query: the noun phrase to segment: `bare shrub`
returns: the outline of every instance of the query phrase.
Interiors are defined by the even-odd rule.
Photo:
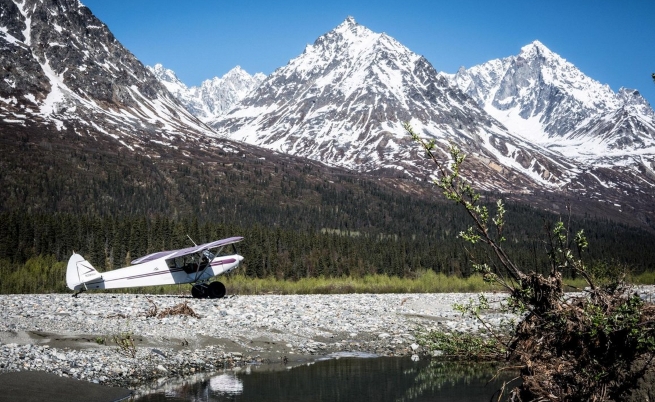
[[[494,335],[494,329],[478,314],[485,306],[472,304],[462,307],[463,311],[480,320],[485,327],[498,341],[496,347],[519,369],[522,382],[510,391],[510,401],[604,401],[624,399],[648,371],[652,371],[655,354],[655,306],[642,300],[623,280],[623,276],[614,274],[610,281],[599,287],[594,278],[597,274],[585,266],[579,255],[587,248],[587,240],[582,230],[572,235],[570,224],[570,208],[568,224],[560,221],[553,225],[546,224],[547,238],[546,247],[550,263],[550,272],[546,276],[517,265],[504,250],[505,207],[499,199],[493,217],[487,206],[479,203],[480,195],[459,175],[464,156],[456,146],[450,145],[448,158],[453,162],[447,167],[436,156],[437,148],[434,140],[422,140],[406,122],[405,129],[422,148],[439,169],[441,177],[434,181],[446,197],[465,209],[474,224],[458,236],[473,244],[480,243],[490,248],[493,261],[474,265],[475,270],[481,273],[486,281],[497,284],[510,294],[503,308],[522,317],[506,339]],[[564,295],[561,272],[574,272],[584,278],[588,286],[582,295],[570,297]],[[468,349],[472,343],[463,343]]]

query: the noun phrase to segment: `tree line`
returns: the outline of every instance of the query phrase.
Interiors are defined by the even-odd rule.
[[[209,220],[200,221],[197,217],[171,218],[161,215],[147,216],[109,216],[13,211],[0,213],[0,293],[49,292],[65,291],[65,265],[73,251],[83,254],[100,272],[128,266],[131,260],[152,252],[191,246],[188,236],[198,243],[234,236],[243,236],[244,240],[237,247],[245,259],[238,271],[249,277],[295,280],[310,277],[360,277],[370,273],[410,278],[423,270],[466,277],[472,274],[472,262],[489,260],[484,251],[474,248],[466,249],[464,243],[455,236],[465,224],[449,206],[435,203],[429,211],[419,203],[409,203],[407,214],[415,215],[414,207],[440,219],[412,221],[414,231],[404,224],[394,227],[393,220],[375,227],[367,227],[368,219],[383,220],[376,212],[368,218],[349,219],[349,215],[329,208],[300,206],[290,209],[289,213],[302,218],[303,223],[296,226],[253,222],[220,222]],[[652,248],[653,236],[637,229],[606,222],[587,219],[580,222],[589,234],[591,248],[585,258],[592,264],[623,264],[637,273],[655,270],[655,252]],[[516,260],[539,271],[548,270],[548,262],[544,252],[543,232],[537,222],[549,219],[543,213],[521,205],[509,205],[508,210],[508,248]]]

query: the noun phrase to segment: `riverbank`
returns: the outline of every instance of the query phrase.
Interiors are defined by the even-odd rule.
[[[86,293],[75,299],[66,294],[24,295],[0,295],[0,350],[2,371],[39,370],[103,384],[133,387],[157,378],[185,375],[246,363],[276,363],[299,364],[334,352],[367,353],[388,356],[414,355],[422,353],[414,335],[418,328],[476,330],[479,324],[463,317],[452,308],[453,304],[467,301],[475,294],[388,294],[235,296],[222,299],[201,300],[183,297],[93,293]],[[177,314],[161,318],[149,316],[155,305],[160,312],[185,302],[200,318]],[[129,335],[135,340],[134,357],[130,355],[131,351],[117,346],[113,338],[124,339]],[[490,294],[491,301],[498,302],[505,296],[500,294]],[[498,314],[492,320],[499,320],[503,317]]]
[[[416,341],[417,330],[476,331],[481,327],[477,321],[463,317],[453,309],[453,304],[466,302],[478,295],[469,293],[423,294],[276,295],[246,296],[199,300],[185,297],[95,293],[86,293],[75,299],[66,294],[24,295],[0,295],[0,372],[41,371],[100,384],[138,389],[152,382],[240,365],[253,364],[284,368],[335,354],[345,355],[363,353],[384,356],[420,356],[425,353]],[[183,302],[201,317],[177,315],[158,318],[152,314],[178,305]],[[486,315],[488,321],[496,325],[512,316],[492,311]],[[489,292],[488,297],[493,307],[498,307],[505,294]],[[114,337],[119,340],[134,339],[134,346],[117,346]],[[640,288],[643,298],[652,297],[654,287]]]

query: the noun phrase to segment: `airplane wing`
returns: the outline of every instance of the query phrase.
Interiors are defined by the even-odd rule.
[[[156,252],[136,259],[130,262],[133,265],[139,264],[165,257],[166,259],[173,258],[195,253],[207,249],[211,249],[241,241],[244,237],[231,237],[224,239],[215,241],[195,246],[182,249],[165,251]]]

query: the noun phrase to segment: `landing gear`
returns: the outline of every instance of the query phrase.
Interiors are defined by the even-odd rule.
[[[226,295],[226,290],[225,285],[220,282],[216,281],[209,284],[197,284],[193,285],[191,289],[191,293],[194,298],[222,298]]]
[[[225,285],[220,282],[216,281],[209,284],[208,288],[209,297],[212,298],[222,298],[224,297],[226,293],[226,289]]]
[[[85,289],[83,288],[74,293],[72,295],[73,298],[77,298],[79,294],[81,294]]]
[[[191,293],[194,298],[206,298],[208,291],[207,293],[208,288],[207,285],[203,284],[195,284],[197,285],[193,285],[191,289]]]

